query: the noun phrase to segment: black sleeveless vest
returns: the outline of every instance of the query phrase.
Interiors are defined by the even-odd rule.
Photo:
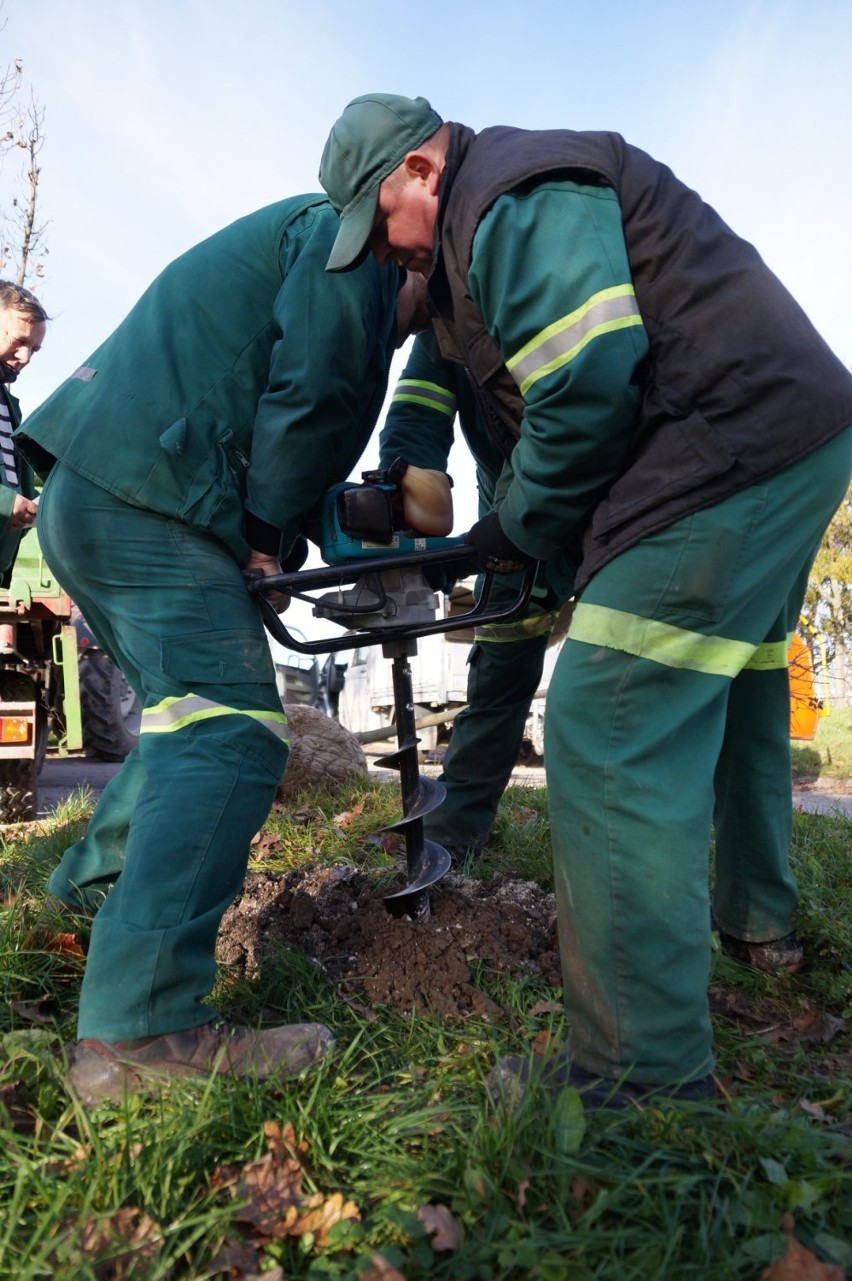
[[[664,166],[614,133],[522,130],[500,126],[477,133],[453,124],[439,212],[439,245],[429,291],[438,316],[436,329],[444,356],[466,364],[503,442],[519,433],[524,402],[469,293],[468,276],[473,238],[482,217],[501,194],[548,176],[612,186],[619,200],[631,274],[650,349],[632,452],[624,469],[590,513],[584,531],[578,591],[595,570],[642,537],[791,465],[852,424],[852,376],[827,346],[796,302],[750,244],[733,233],[716,212]],[[551,270],[571,271],[570,250],[555,246]]]

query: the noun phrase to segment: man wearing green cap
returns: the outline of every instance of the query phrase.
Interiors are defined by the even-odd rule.
[[[48,891],[74,911],[96,912],[82,990],[71,1080],[83,1099],[116,1098],[157,1078],[218,1072],[257,1077],[295,1075],[324,1056],[330,1043],[328,1028],[309,1023],[260,1030],[222,1025],[207,1002],[216,974],[214,948],[220,919],[242,885],[251,839],[265,820],[288,758],[288,733],[257,603],[247,590],[244,571],[274,575],[297,537],[303,520],[328,486],[350,472],[377,421],[395,343],[399,271],[370,261],[336,281],[323,270],[338,229],[338,218],[322,194],[288,199],[244,217],[183,254],[160,274],[117,329],[18,430],[15,442],[46,480],[38,514],[44,555],[143,704],[140,744],[105,790],[84,839],[68,850],[49,880]]]
[[[427,272],[442,352],[468,367],[490,409],[489,427],[515,435],[511,479],[502,502],[467,534],[483,567],[564,555],[577,561],[577,606],[548,692],[546,754],[569,1043],[547,1070],[557,1082],[581,1085],[590,1103],[615,1102],[659,1090],[699,1098],[713,1093],[711,1034],[706,995],[711,953],[706,859],[714,821],[717,858],[713,908],[724,947],[749,963],[773,970],[798,968],[803,955],[791,927],[797,892],[788,861],[791,826],[787,636],[795,627],[813,556],[848,483],[852,458],[852,379],[754,249],[666,167],[613,133],[470,128],[442,121],[426,100],[373,93],[352,102],[331,130],[319,176],[342,220],[328,270],[346,270],[365,252]],[[495,1076],[498,1084],[526,1080],[529,1063],[506,1059]]]

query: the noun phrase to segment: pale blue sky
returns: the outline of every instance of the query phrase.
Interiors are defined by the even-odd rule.
[[[41,215],[50,219],[47,273],[38,291],[54,318],[44,349],[18,386],[26,410],[34,408],[111,330],[166,261],[238,216],[284,196],[317,189],[318,160],[329,128],[350,97],[376,89],[427,97],[443,116],[478,128],[491,124],[614,129],[666,162],[758,247],[842,358],[852,364],[850,229],[852,225],[852,4],[847,0],[599,0],[592,4],[547,0],[435,0],[423,5],[353,0],[91,0],[4,0],[0,64],[19,56],[47,111]],[[457,489],[457,529],[466,528],[474,509]]]

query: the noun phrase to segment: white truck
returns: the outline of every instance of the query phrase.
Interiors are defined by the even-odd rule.
[[[467,658],[473,639],[472,630],[462,629],[419,638],[416,654],[411,660],[412,682],[417,722],[431,721],[418,729],[421,752],[429,752],[448,739],[455,714],[467,703]],[[391,662],[384,658],[380,643],[355,649],[349,657],[338,708],[339,722],[363,741],[383,741],[379,731],[386,730],[386,740],[395,737]],[[548,686],[564,633],[561,619],[546,653],[543,675],[528,717],[521,757],[525,762],[543,757],[544,704]],[[471,609],[473,579],[457,585],[448,601],[442,596],[440,609],[451,615]]]

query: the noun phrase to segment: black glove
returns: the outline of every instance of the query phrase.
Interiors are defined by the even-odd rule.
[[[279,562],[281,566],[282,573],[293,573],[301,569],[307,559],[309,551],[309,546],[305,537],[300,534],[296,538],[286,556],[280,558]]]
[[[497,511],[493,511],[473,525],[464,536],[465,541],[473,546],[479,569],[484,572],[509,573],[519,570],[530,564],[533,558],[527,556],[511,542],[502,530]]]

